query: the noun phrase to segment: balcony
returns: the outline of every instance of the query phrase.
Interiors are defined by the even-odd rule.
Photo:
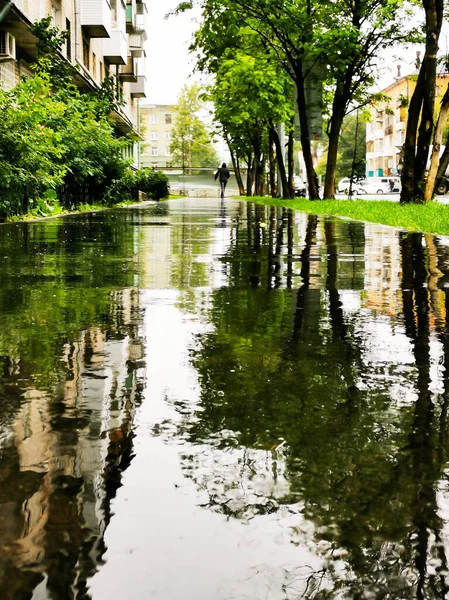
[[[143,98],[147,97],[148,93],[147,86],[147,80],[145,75],[139,75],[136,83],[131,83],[130,88],[130,93],[132,98]]]
[[[128,0],[126,6],[126,32],[130,34],[135,33],[136,23],[136,13],[137,13],[135,0]]]
[[[111,9],[108,0],[81,0],[80,9],[80,22],[84,32],[91,38],[109,38],[111,35]]]
[[[132,56],[128,56],[127,64],[120,66],[119,71],[119,78],[124,82],[138,82],[137,69],[137,59]]]
[[[111,37],[103,42],[103,51],[104,59],[111,64],[118,64],[123,65],[127,64],[128,56],[127,40],[125,34],[119,30],[112,30]]]
[[[128,37],[128,44],[129,50],[134,57],[140,57],[144,55],[144,37],[140,34],[130,34]]]
[[[136,6],[136,32],[147,32],[147,9],[145,4],[139,1]]]

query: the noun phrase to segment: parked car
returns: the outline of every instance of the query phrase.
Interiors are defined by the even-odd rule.
[[[399,177],[389,176],[383,177],[371,177],[365,180],[364,181],[364,186],[365,193],[370,194],[380,194],[399,193],[401,190],[401,181]]]
[[[366,194],[366,188],[367,180],[360,180],[356,182],[353,182],[351,190],[353,196],[354,195]],[[349,193],[349,190],[346,192]]]
[[[342,193],[347,194],[349,193],[351,178],[343,178],[338,182],[337,186],[337,190],[336,188],[337,193]],[[353,191],[356,186],[361,180],[354,177],[352,180],[352,187]]]
[[[293,187],[295,196],[305,197],[306,195],[306,186],[300,176],[294,174],[293,179]]]
[[[366,179],[362,179],[357,181],[353,181],[352,188],[352,195],[365,194],[378,194],[399,193],[401,190],[401,181],[399,177],[389,176],[384,177],[370,177]],[[344,178],[338,183],[337,192],[342,193],[349,193],[349,188],[350,178]]]

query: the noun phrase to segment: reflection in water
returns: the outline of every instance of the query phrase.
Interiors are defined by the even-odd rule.
[[[138,290],[127,286],[129,258],[132,254],[132,239],[118,239],[119,232],[97,221],[91,213],[77,223],[76,219],[5,227],[0,232],[5,261],[2,266],[2,327],[0,331],[2,398],[1,406],[0,503],[0,586],[3,598],[87,598],[87,581],[95,572],[104,552],[103,533],[110,519],[110,503],[120,483],[122,473],[132,458],[134,413],[140,401],[142,378],[139,374],[144,352],[140,328],[141,320]],[[118,274],[108,268],[113,263]]]
[[[449,599],[447,558],[449,533],[448,444],[449,357],[448,324],[449,243],[441,238],[240,202],[187,199],[138,209],[120,210],[0,229],[4,261],[1,266],[0,389],[0,586],[2,598],[38,600],[76,598],[238,599]]]
[[[304,546],[304,516],[314,527],[315,551],[324,558],[324,570],[310,571],[300,592],[311,598],[443,598],[448,593],[447,546],[439,503],[447,491],[444,483],[447,403],[438,379],[445,376],[438,364],[446,364],[446,326],[439,334],[432,324],[440,323],[446,296],[435,284],[437,241],[414,234],[393,234],[373,226],[300,216],[294,243],[283,244],[286,222],[294,217],[272,209],[248,206],[247,246],[233,245],[222,259],[231,274],[228,286],[212,290],[211,330],[200,336],[191,360],[200,377],[201,395],[198,404],[174,405],[182,417],[174,429],[171,419],[158,424],[157,433],[166,437],[188,439],[193,447],[182,455],[183,470],[209,498],[202,506],[226,516],[246,521],[286,509],[298,518],[298,528],[290,526],[291,542]],[[429,278],[434,277],[433,291],[429,293]],[[440,254],[446,258],[446,249],[440,246]],[[402,312],[397,300],[402,295]]]

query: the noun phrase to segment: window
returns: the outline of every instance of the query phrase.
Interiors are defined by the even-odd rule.
[[[94,53],[92,53],[92,75],[96,80],[97,72],[96,65],[97,67],[96,54]]]
[[[152,156],[157,156],[159,155],[158,148],[153,147],[152,150]]]
[[[89,69],[89,44],[84,38],[83,43],[83,62],[85,66]]]
[[[158,140],[158,133],[156,132],[151,132],[150,137],[150,139],[154,141],[157,140]]]
[[[167,124],[171,124],[172,122],[172,115],[170,114],[165,114],[165,123]]]
[[[166,131],[165,134],[165,140],[171,140],[171,133],[170,131]]]
[[[150,117],[150,123],[155,124],[157,121],[157,115],[153,114],[151,114]]]
[[[166,156],[171,156],[170,146],[167,146],[166,149]]]
[[[59,23],[58,15],[58,11],[56,7],[52,5],[51,10],[51,15],[50,13],[51,19],[51,23],[53,27],[57,27]]]
[[[117,27],[117,0],[110,0],[111,14],[112,27]]]
[[[69,61],[70,59],[71,61],[71,23],[69,19],[66,19],[66,30],[67,34],[66,43],[66,55]]]
[[[104,68],[103,63],[101,60],[99,63],[100,79],[100,81],[103,81],[104,77]]]

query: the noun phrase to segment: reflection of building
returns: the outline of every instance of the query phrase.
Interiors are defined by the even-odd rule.
[[[394,82],[381,92],[390,98],[385,101],[377,103],[375,107],[371,107],[371,120],[366,127],[366,168],[368,177],[398,174],[398,167],[400,163],[401,148],[404,143],[408,108],[408,103],[416,85],[417,74],[402,76],[398,67],[398,75]],[[437,98],[442,98],[449,79],[449,73],[437,75]]]
[[[144,145],[141,156],[141,164],[145,167],[167,167],[171,166],[172,154],[171,156],[170,147],[174,120],[173,107],[168,105],[150,105],[141,107],[141,120],[143,128],[143,134],[145,138]]]
[[[103,534],[110,518],[110,503],[121,483],[121,474],[128,466],[132,456],[134,414],[140,398],[140,385],[137,373],[143,354],[142,342],[139,336],[140,315],[138,290],[125,289],[115,292],[110,328],[93,327],[81,332],[78,340],[66,343],[60,350],[60,369],[53,374],[55,382],[50,391],[33,388],[31,376],[25,392],[21,397],[9,440],[3,443],[0,464],[2,487],[0,494],[0,519],[2,526],[0,533],[0,583],[2,598],[9,599],[38,597],[42,598],[59,597],[63,598],[85,597],[86,582],[95,572],[104,550]],[[14,373],[20,378],[11,385],[17,396],[22,394],[24,373]]]
[[[107,75],[112,76],[117,96],[125,103],[111,115],[121,133],[137,132],[139,128],[138,100],[147,96],[144,43],[146,38],[147,10],[144,0],[78,0],[71,2],[64,0],[33,0],[15,0],[11,2],[0,0],[0,12],[9,5],[0,24],[0,85],[8,89],[13,87],[21,76],[29,76],[32,72],[31,65],[37,58],[36,40],[29,30],[29,24],[45,17],[51,17],[52,25],[67,33],[67,40],[62,50],[63,56],[79,70],[74,82],[80,89],[91,90],[97,89]]]
[[[402,266],[398,235],[397,230],[375,224],[365,223],[365,279],[364,288],[366,295],[366,304],[370,309],[394,316],[401,313],[402,307],[401,284]]]

